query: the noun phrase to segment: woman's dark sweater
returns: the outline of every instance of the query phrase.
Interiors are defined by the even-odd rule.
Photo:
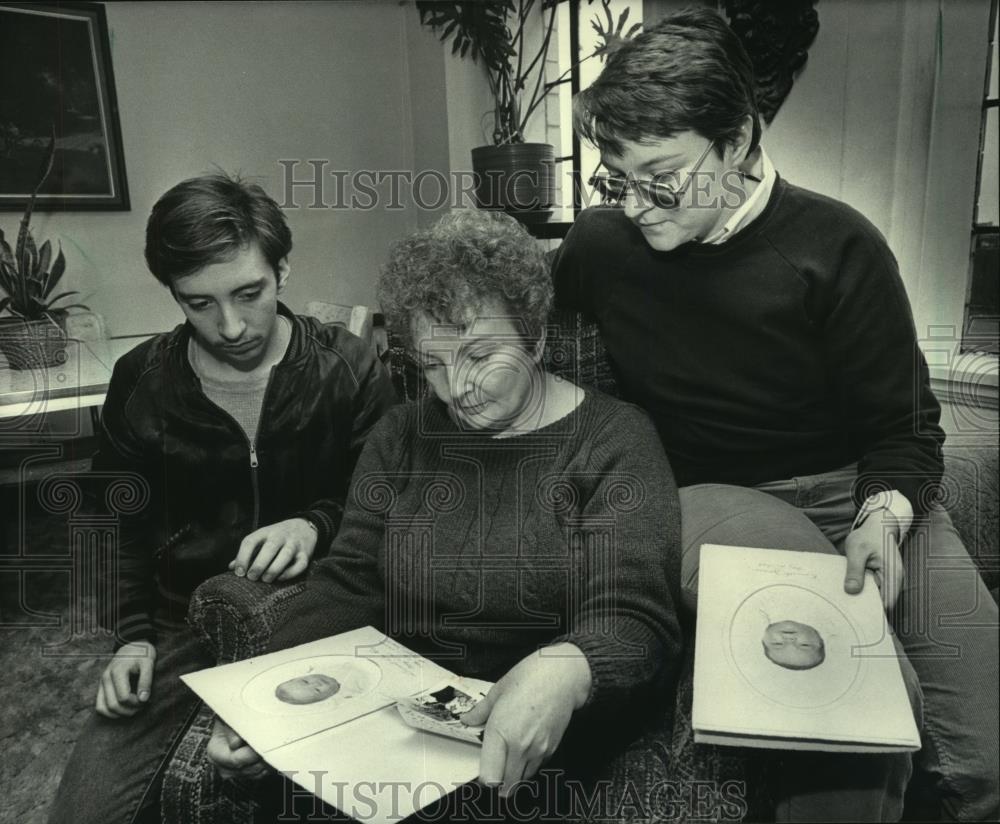
[[[535,649],[565,640],[578,646],[587,658],[593,678],[589,703],[630,696],[668,676],[679,656],[681,641],[676,613],[680,560],[679,507],[672,475],[653,426],[641,409],[590,391],[574,412],[538,431],[504,439],[458,430],[438,400],[392,408],[372,431],[355,471],[342,525],[328,556],[315,564],[305,589],[273,636],[271,649],[280,649],[370,624],[458,674],[495,680]]]

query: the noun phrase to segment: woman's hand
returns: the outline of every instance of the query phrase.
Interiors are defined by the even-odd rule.
[[[904,578],[904,567],[898,541],[899,528],[895,519],[889,512],[879,512],[865,520],[847,535],[844,546],[847,563],[844,588],[848,594],[857,594],[863,590],[866,570],[872,571],[880,591],[884,607],[887,611],[894,606],[902,589]],[[888,523],[894,528],[886,529],[883,519],[888,519]]]
[[[216,716],[206,753],[208,758],[216,767],[221,777],[225,779],[239,778],[255,780],[263,777],[268,771],[268,767],[259,754],[255,751],[222,720]]]
[[[580,649],[569,642],[544,648],[524,658],[499,680],[480,703],[461,718],[468,725],[485,725],[479,779],[484,785],[501,787],[501,795],[506,796],[518,781],[532,777],[560,744],[573,712],[585,703],[592,687],[590,667]]]

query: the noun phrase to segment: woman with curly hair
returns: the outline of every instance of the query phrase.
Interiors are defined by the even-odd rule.
[[[469,724],[485,724],[479,782],[506,795],[550,761],[576,777],[593,776],[640,733],[655,708],[668,702],[681,643],[676,613],[679,575],[679,522],[677,493],[656,432],[641,410],[553,375],[542,367],[542,352],[553,291],[542,251],[519,223],[502,214],[469,210],[454,213],[395,245],[380,282],[380,299],[390,324],[404,336],[432,392],[421,402],[394,407],[373,429],[358,463],[343,522],[327,558],[315,564],[305,592],[296,598],[270,645],[277,650],[371,624],[460,675],[497,682],[484,700],[462,718]],[[224,774],[255,775],[262,769],[252,752],[220,724],[209,753]],[[432,522],[429,546],[421,554],[419,541],[388,540],[389,521],[417,531]]]

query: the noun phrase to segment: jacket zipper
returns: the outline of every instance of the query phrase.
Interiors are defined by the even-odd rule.
[[[234,416],[209,400],[215,408],[232,422],[234,428],[242,435],[248,446],[249,458],[250,476],[253,498],[253,518],[250,532],[254,531],[259,527],[260,513],[260,496],[258,474],[259,461],[255,441],[250,438]],[[261,420],[263,420],[263,410],[267,395],[267,389],[262,403]],[[260,423],[258,423],[258,435],[260,430]]]
[[[260,500],[258,476],[258,470],[259,462],[257,454],[255,441],[250,439],[246,432],[233,415],[212,402],[208,401],[232,422],[234,428],[242,435],[248,446],[249,455],[250,477],[253,496],[253,517],[251,531],[257,530],[260,516]]]
[[[253,497],[253,517],[251,531],[255,531],[259,526],[261,505],[259,483],[259,461],[255,441],[249,437],[232,415],[222,410],[234,423],[238,431],[242,433],[248,444],[250,475]],[[271,386],[273,382],[274,372],[272,372],[267,384],[262,400],[260,417],[258,421],[257,432],[258,438],[263,428],[264,415]]]
[[[255,441],[248,438],[251,479],[253,492],[254,504],[253,531],[259,528],[260,512],[260,495],[258,475],[258,459]],[[276,376],[279,371],[280,364],[276,364],[271,370],[261,403],[261,411],[258,421],[256,434],[258,439],[264,430],[265,415],[269,396]]]
[[[251,532],[259,528],[260,512],[260,495],[258,473],[259,462],[257,454],[255,441],[249,438],[234,416],[206,398],[207,400],[233,422],[236,429],[241,433],[248,443],[250,473],[253,496],[253,518]],[[262,400],[260,417],[258,421],[257,432],[258,438],[263,427],[264,414],[274,378],[280,364],[276,364],[271,371]],[[291,333],[294,338],[294,322],[291,322]]]
[[[257,455],[255,444],[253,440],[248,439],[251,474],[251,479],[253,494],[253,530],[257,529],[259,525],[260,511],[260,496],[257,470],[259,465]]]

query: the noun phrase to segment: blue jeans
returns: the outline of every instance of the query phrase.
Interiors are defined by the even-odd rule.
[[[50,824],[129,824],[140,821],[160,821],[159,800],[162,778],[173,750],[199,709],[200,702],[195,694],[178,679],[180,675],[214,665],[214,660],[208,650],[185,627],[159,628],[153,686],[149,702],[140,712],[130,718],[108,719],[95,713],[84,726],[62,778],[49,818]]]
[[[889,618],[910,664],[902,669],[906,680],[910,666],[916,672],[923,698],[922,750],[916,756],[918,766],[934,776],[944,812],[957,820],[996,820],[1000,809],[998,737],[998,610],[945,510],[933,506],[927,514],[914,523],[901,549],[905,574],[902,593]],[[683,597],[688,608],[694,605],[697,586],[697,550],[703,542],[841,553],[855,514],[851,493],[857,470],[853,465],[836,471],[763,484],[753,489],[720,485],[696,485],[681,490],[683,546]],[[862,819],[853,814],[843,820],[870,820],[881,806],[883,816],[897,816],[902,803],[896,785],[885,784],[886,797],[861,800],[872,816]],[[802,804],[802,796],[795,796],[791,804]],[[828,807],[826,820],[833,819]]]

